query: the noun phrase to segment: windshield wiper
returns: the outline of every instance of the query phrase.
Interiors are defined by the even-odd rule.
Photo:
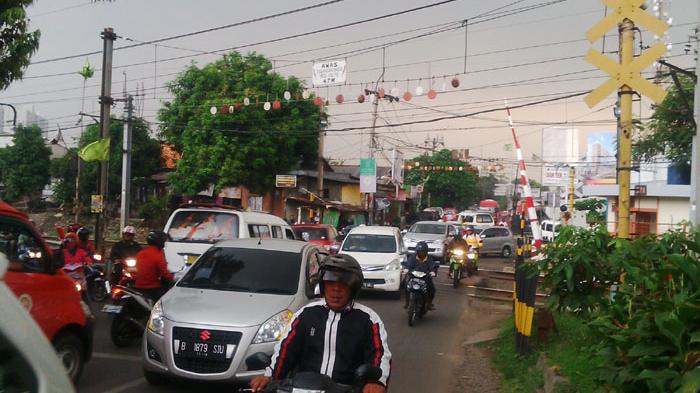
[[[261,293],[280,294],[290,294],[288,290],[277,288],[258,288],[255,292]]]

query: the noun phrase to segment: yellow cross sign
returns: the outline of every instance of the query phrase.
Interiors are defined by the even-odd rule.
[[[653,101],[658,103],[662,101],[666,95],[666,91],[660,87],[648,81],[641,76],[641,71],[650,65],[659,57],[663,55],[666,51],[665,44],[658,43],[627,65],[622,65],[615,62],[608,57],[593,49],[590,49],[584,58],[592,64],[607,73],[612,77],[586,96],[584,100],[589,107],[594,106],[621,86],[625,85],[652,99]]]
[[[626,18],[631,20],[637,24],[641,25],[660,36],[667,30],[668,25],[639,7],[644,4],[645,0],[601,0],[605,5],[614,11],[609,14],[586,33],[586,37],[591,43],[602,37],[606,32],[615,27]]]

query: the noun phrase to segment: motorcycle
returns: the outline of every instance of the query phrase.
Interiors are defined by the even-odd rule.
[[[408,276],[406,284],[406,289],[409,302],[407,310],[408,312],[408,322],[409,326],[413,326],[418,318],[422,318],[427,313],[429,296],[428,289],[428,276],[435,277],[435,272],[428,273],[417,271],[411,271]]]
[[[479,257],[478,250],[472,246],[467,254],[466,268],[468,277],[477,273],[478,267],[478,261]]]
[[[99,266],[91,265],[93,266],[85,265],[84,270],[87,294],[90,298],[92,300],[96,302],[103,302],[107,297],[109,292],[102,268]]]
[[[73,281],[75,285],[77,291],[81,293],[81,297],[85,302],[87,299],[87,285],[85,273],[85,265],[81,263],[74,263],[63,266],[63,270]]]
[[[103,306],[102,312],[111,314],[113,317],[110,329],[110,337],[115,346],[120,347],[126,347],[143,335],[152,309],[155,302],[144,294],[132,288],[120,285],[116,285],[111,292],[113,304]]]
[[[466,261],[466,253],[462,248],[453,250],[450,260],[451,277],[453,282],[453,287],[456,288],[458,287],[459,283],[463,277],[463,269],[465,265]]]
[[[318,393],[358,393],[362,391],[365,384],[380,380],[382,373],[381,369],[375,366],[367,365],[362,365],[355,372],[353,385],[344,385],[333,381],[330,376],[314,372],[300,372],[295,374],[291,377],[283,380],[273,380],[266,386],[263,392],[268,393],[295,393],[299,392]],[[270,356],[264,353],[258,352],[246,358],[246,365],[249,370],[262,370],[271,365]],[[242,388],[237,392],[252,392],[252,389],[246,388]]]
[[[112,287],[119,285],[129,287],[133,287],[134,282],[133,273],[135,273],[136,263],[136,259],[133,257],[129,257],[123,260],[119,259],[113,261],[111,267],[111,273],[109,283]]]

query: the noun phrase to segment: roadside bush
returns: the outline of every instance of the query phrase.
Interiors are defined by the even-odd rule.
[[[163,228],[167,219],[167,197],[163,197],[159,198],[151,198],[139,208],[139,216],[143,219],[146,226],[150,228]]]
[[[614,240],[604,227],[599,227],[593,230],[564,226],[553,242],[548,245],[543,259],[535,263],[531,268],[536,267],[538,271],[544,272],[543,286],[549,290],[548,308],[558,311],[567,311],[575,314],[588,315],[603,303],[610,283],[618,279],[619,269],[609,262],[609,258],[614,248]]]

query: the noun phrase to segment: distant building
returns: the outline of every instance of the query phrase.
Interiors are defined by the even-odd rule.
[[[48,120],[39,114],[33,108],[27,111],[25,119],[25,125],[30,126],[35,125],[39,127],[43,132],[48,132]]]

